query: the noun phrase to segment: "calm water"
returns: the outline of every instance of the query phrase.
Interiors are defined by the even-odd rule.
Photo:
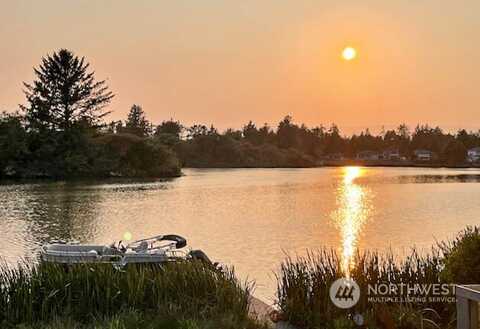
[[[352,265],[349,257],[357,248],[385,250],[390,248],[400,255],[414,245],[426,249],[438,239],[450,238],[467,225],[480,224],[480,170],[472,170],[373,168],[341,168],[291,169],[184,170],[185,176],[174,180],[162,181],[83,183],[55,183],[0,185],[0,256],[12,263],[35,254],[41,244],[54,238],[75,239],[84,242],[108,243],[122,238],[127,231],[135,238],[165,233],[176,233],[187,237],[191,246],[205,250],[213,260],[234,265],[242,278],[256,279],[258,295],[270,301],[275,290],[273,273],[286,254],[303,254],[305,250],[324,246],[336,248],[343,256],[343,266],[347,269]]]

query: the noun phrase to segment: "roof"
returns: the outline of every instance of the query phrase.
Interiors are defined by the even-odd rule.
[[[384,153],[388,152],[389,153],[399,153],[399,149],[387,149],[383,151]]]
[[[480,153],[480,147],[474,147],[476,148],[472,148],[467,151],[469,152],[473,152]]]
[[[421,149],[414,150],[414,153],[417,154],[432,154],[433,152],[428,150],[422,149]]]
[[[363,150],[365,151],[360,151],[356,154],[368,155],[379,154],[379,152],[370,150]]]

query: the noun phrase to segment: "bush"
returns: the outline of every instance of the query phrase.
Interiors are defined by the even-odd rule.
[[[28,155],[27,142],[27,134],[22,124],[22,118],[17,114],[8,114],[4,112],[0,114],[0,177],[5,176],[16,176],[20,174],[24,162]]]
[[[444,269],[441,274],[444,281],[457,284],[476,284],[480,283],[480,231],[478,227],[468,227],[458,235],[455,240],[448,242],[438,244],[444,255]]]
[[[94,141],[99,149],[99,156],[95,159],[96,163],[95,167],[106,176],[143,177],[178,177],[181,173],[180,164],[175,154],[166,146],[161,143],[159,139],[150,137],[144,138],[132,134],[124,133],[119,133],[115,134],[107,134],[97,137]]]

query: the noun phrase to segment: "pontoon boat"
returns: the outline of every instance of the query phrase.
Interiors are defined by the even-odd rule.
[[[139,240],[126,244],[121,241],[107,245],[83,245],[76,242],[71,242],[57,241],[44,245],[41,250],[41,257],[43,261],[48,262],[68,264],[85,263],[109,263],[122,266],[133,263],[164,263],[173,261],[197,259],[211,263],[205,253],[200,250],[185,250],[187,244],[186,239],[177,235],[160,235],[153,237]]]

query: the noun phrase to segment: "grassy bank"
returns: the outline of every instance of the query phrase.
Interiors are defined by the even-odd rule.
[[[454,241],[439,243],[427,254],[420,254],[414,250],[403,261],[399,261],[391,254],[383,255],[376,253],[357,254],[354,261],[355,265],[350,274],[360,288],[360,300],[352,309],[342,309],[335,306],[330,299],[329,290],[334,280],[347,276],[343,273],[339,255],[334,250],[322,250],[310,253],[307,257],[288,258],[282,265],[278,277],[278,305],[282,317],[300,328],[357,328],[352,317],[357,313],[362,315],[368,328],[456,328],[455,300],[446,301],[433,300],[439,296],[430,291],[426,293],[411,293],[411,297],[427,297],[423,299],[408,299],[406,294],[390,293],[385,296],[401,298],[380,301],[369,299],[373,294],[368,292],[368,285],[383,284],[395,284],[397,288],[401,285],[424,287],[433,284],[441,285],[479,283],[480,279],[480,234],[478,228],[468,228],[459,234]],[[451,289],[446,297],[454,296]]]
[[[211,319],[193,319],[161,315],[151,315],[135,311],[125,311],[125,312],[112,316],[104,318],[96,318],[86,323],[73,320],[71,318],[55,319],[51,321],[42,323],[38,322],[34,324],[22,324],[12,328],[19,329],[140,329],[224,329],[243,328],[248,329],[267,328],[258,324],[251,320],[246,321],[243,323],[239,322],[231,316],[226,315],[222,317]]]
[[[70,318],[56,319],[48,322],[31,324],[22,324],[12,328],[19,329],[140,329],[205,329],[240,328],[253,329],[262,327],[251,320],[242,323],[238,321],[230,316],[226,316],[212,319],[193,319],[161,315],[157,316],[153,316],[136,311],[125,311],[123,313],[104,318],[96,318],[86,323],[73,320]]]
[[[240,283],[231,270],[218,271],[197,262],[186,262],[160,267],[128,267],[123,270],[116,270],[111,265],[97,266],[78,265],[67,269],[63,266],[50,264],[24,265],[14,268],[3,267],[0,271],[0,323],[2,328],[126,328],[214,328],[261,328],[258,324],[248,318],[248,309],[251,287]]]

